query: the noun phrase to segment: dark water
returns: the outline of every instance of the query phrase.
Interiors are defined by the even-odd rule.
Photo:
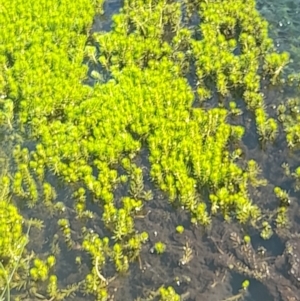
[[[92,27],[92,32],[108,31],[111,29],[112,21],[111,17],[115,14],[117,14],[122,6],[123,1],[121,0],[106,0],[104,4],[104,8],[105,14],[100,16],[96,16],[94,20],[93,29]]]

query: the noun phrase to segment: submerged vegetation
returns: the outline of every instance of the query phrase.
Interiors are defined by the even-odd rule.
[[[114,293],[110,288],[119,277],[127,275],[135,261],[143,271],[142,251],[151,244],[152,255],[163,259],[170,247],[158,237],[149,243],[151,229],[136,226],[138,220],[143,220],[149,212],[146,207],[160,194],[176,210],[186,212],[188,217],[183,226],[175,221],[173,233],[184,237],[186,229],[197,226],[213,227],[213,220],[219,218],[246,226],[267,239],[273,235],[273,227],[284,228],[288,223],[286,211],[291,201],[286,191],[276,185],[274,192],[280,203],[266,214],[259,201],[253,197],[253,192],[268,184],[258,163],[252,159],[246,160],[241,141],[248,128],[237,121],[241,114],[249,114],[254,121],[260,144],[276,142],[282,122],[288,145],[291,149],[300,142],[298,99],[277,107],[278,119],[267,112],[261,87],[262,83],[276,85],[283,82],[283,70],[290,60],[288,52],[277,53],[268,32],[268,24],[256,10],[255,1],[207,1],[125,0],[118,14],[112,16],[112,29],[107,32],[95,32],[91,31],[94,16],[103,14],[103,1],[80,0],[73,2],[68,0],[12,1],[4,0],[1,6],[0,61],[1,133],[2,137],[0,219],[0,300],[13,288],[16,301],[27,298],[47,300],[64,300],[70,296],[91,296],[93,300],[113,300]],[[176,293],[170,283],[161,283],[136,300],[182,300],[190,295]],[[76,271],[65,281],[63,267],[71,261],[66,252],[70,252]],[[244,280],[239,293],[228,300],[236,300],[245,296],[250,281]],[[192,250],[186,242],[182,266],[192,259]],[[299,187],[300,177],[299,167],[293,174]],[[45,242],[36,241],[33,232],[39,233],[37,237]]]

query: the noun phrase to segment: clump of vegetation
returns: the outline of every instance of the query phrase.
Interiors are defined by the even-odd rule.
[[[242,224],[251,223],[255,228],[262,215],[261,209],[250,197],[249,189],[265,185],[267,181],[259,178],[261,170],[255,161],[251,160],[246,164],[237,164],[242,152],[236,145],[243,138],[245,127],[229,124],[229,116],[241,114],[231,98],[242,98],[250,111],[254,113],[259,136],[263,140],[274,140],[278,131],[276,121],[268,116],[260,89],[260,82],[263,77],[275,84],[289,60],[288,54],[275,53],[272,41],[268,37],[267,24],[256,10],[254,1],[226,1],[226,5],[212,1],[200,1],[197,5],[185,0],[184,5],[197,11],[202,21],[199,26],[188,28],[183,22],[182,3],[163,0],[125,1],[120,13],[113,17],[112,31],[90,34],[94,14],[102,12],[103,1],[80,0],[75,2],[50,0],[18,2],[6,0],[3,5],[6,14],[0,23],[5,30],[1,33],[3,42],[0,48],[0,85],[1,107],[0,122],[12,130],[17,130],[24,139],[13,143],[13,161],[10,167],[10,180],[4,183],[14,200],[23,200],[31,211],[38,206],[44,208],[57,226],[51,244],[51,252],[59,256],[59,244],[63,241],[70,251],[89,254],[90,270],[85,274],[78,273],[78,281],[61,290],[59,278],[51,270],[60,258],[47,254],[35,254],[22,269],[31,275],[29,281],[22,275],[24,296],[48,298],[60,300],[80,292],[103,301],[109,298],[108,284],[118,275],[127,273],[133,261],[141,261],[140,254],[148,239],[147,229],[137,231],[135,221],[142,216],[145,204],[153,199],[153,192],[146,188],[145,166],[136,159],[145,149],[149,153],[149,179],[162,191],[172,205],[186,210],[193,225],[209,226],[214,215],[221,215],[226,221],[235,220]],[[0,242],[0,257],[9,257],[23,235],[20,219],[10,204],[2,200],[4,219],[8,222],[0,230],[0,236],[10,231],[11,240]],[[71,190],[70,202],[61,203],[53,179],[58,180]],[[157,291],[162,300],[180,300],[174,290],[170,287]],[[223,105],[208,109],[201,106],[203,102],[215,99],[229,104],[229,111]],[[192,88],[187,79],[195,68],[196,87]],[[89,228],[94,219],[101,224],[99,234]],[[159,255],[165,251],[166,245],[159,241],[154,248]],[[79,238],[73,229],[79,225],[82,234]],[[82,63],[84,58],[91,68],[88,76],[88,66]],[[76,256],[78,265],[82,265],[81,256]],[[113,275],[105,276],[108,269]],[[84,84],[89,79],[91,86]],[[180,234],[184,228],[177,228]]]
[[[20,240],[23,236],[22,227],[23,218],[18,212],[17,208],[11,204],[7,201],[0,200],[0,214],[2,222],[1,221],[0,236],[0,255],[1,261],[10,261],[13,253],[15,249],[20,248],[21,244]]]
[[[155,242],[154,249],[157,254],[161,254],[164,253],[166,249],[166,245],[165,244],[161,242],[157,242],[156,244]]]
[[[160,290],[160,301],[168,301],[166,300],[175,301],[179,301],[181,299],[180,296],[181,295],[176,294],[175,290],[171,287],[166,287],[168,288],[162,287]]]

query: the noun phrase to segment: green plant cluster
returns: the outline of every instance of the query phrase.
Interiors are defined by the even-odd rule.
[[[23,236],[22,227],[23,219],[14,205],[9,202],[5,200],[0,200],[0,218],[1,222],[0,229],[0,261],[10,262],[11,258],[17,248],[18,249],[21,245],[21,240]]]
[[[285,102],[278,105],[277,108],[277,112],[278,120],[282,123],[284,130],[286,134],[286,140],[289,148],[293,149],[298,146],[299,146],[300,140],[300,128],[299,124],[300,118],[300,98],[296,96],[297,97],[288,98]]]
[[[264,108],[264,99],[263,95],[260,91],[260,87],[262,78],[268,78],[274,85],[280,78],[283,69],[289,62],[289,57],[288,53],[279,54],[274,51],[273,41],[269,38],[268,31],[268,23],[262,19],[259,13],[255,8],[255,1],[226,1],[226,6],[222,1],[218,2],[212,1],[204,1],[200,3],[200,9],[199,14],[203,20],[200,24],[200,31],[203,38],[199,41],[191,40],[192,54],[196,61],[196,71],[198,79],[198,96],[200,101],[212,98],[215,87],[219,94],[225,97],[229,96],[233,93],[239,92],[247,105],[255,114],[257,130],[262,139],[274,139],[277,134],[277,123],[273,118],[269,118]]]
[[[150,14],[148,6],[138,2],[135,6],[130,2],[129,8],[125,5],[121,14],[114,17],[114,32],[94,34],[94,38],[100,46],[100,54],[99,61],[104,69],[111,72],[112,76],[120,85],[125,81],[129,91],[125,93],[126,88],[122,88],[123,95],[118,98],[119,107],[118,112],[122,111],[128,104],[130,99],[130,115],[139,108],[140,98],[135,102],[136,95],[140,95],[144,101],[139,116],[132,115],[130,127],[131,131],[145,140],[150,151],[151,177],[168,196],[172,202],[179,199],[180,205],[192,212],[194,222],[207,225],[211,222],[205,204],[199,201],[198,194],[199,188],[208,185],[217,189],[223,186],[235,187],[233,183],[240,183],[243,172],[223,153],[230,139],[240,139],[244,132],[244,128],[231,126],[226,123],[227,110],[215,109],[207,111],[199,109],[191,109],[193,95],[182,76],[184,72],[183,63],[178,64],[178,56],[183,56],[184,66],[188,64],[189,56],[184,54],[185,49],[194,47],[194,56],[200,60],[204,56],[201,50],[196,56],[196,51],[205,40],[196,41],[191,38],[192,32],[184,28],[176,28],[176,22],[169,21],[174,31],[174,36],[170,44],[166,44],[164,37],[164,28],[157,27],[158,33],[151,37],[152,44],[147,45],[147,37],[140,32],[151,31],[152,24],[145,15]],[[238,219],[244,222],[248,220],[252,212],[257,211],[250,203],[243,190],[240,195],[241,208],[249,203],[249,209]],[[160,15],[163,20],[169,9],[169,5],[158,2],[156,6],[152,1],[151,16]],[[213,212],[223,210],[225,216],[234,210],[236,204],[219,206],[221,201],[215,201]],[[128,49],[140,49],[146,43],[148,48],[139,52],[139,56]],[[177,11],[172,20],[177,19],[179,8],[175,4],[172,10]],[[210,75],[203,66],[199,66],[199,70],[204,70],[206,76]],[[140,35],[144,42],[142,45],[138,39],[132,39]],[[156,42],[160,43],[164,41],[164,47],[156,47]],[[129,97],[127,101],[121,102],[120,99],[124,98],[124,94]],[[159,51],[159,62],[154,60],[157,56]],[[125,52],[128,63],[124,62]],[[237,195],[233,195],[233,200],[237,200]],[[133,6],[135,13],[134,18],[132,11]],[[163,75],[164,81],[159,80]],[[147,87],[142,84],[147,82]],[[131,28],[128,24],[134,24]],[[212,46],[208,44],[207,49]],[[131,84],[132,79],[135,86]],[[220,171],[219,166],[223,166]],[[233,191],[228,192],[232,195]]]
[[[249,79],[249,83],[258,82],[259,59],[254,59],[253,53],[261,57],[270,49],[270,42],[267,38],[266,24],[262,21],[251,3],[244,7],[255,19],[255,30],[261,34],[253,39],[254,47],[242,47],[241,56],[235,56],[231,51],[236,47],[234,31],[232,39],[227,41],[229,33],[222,33],[222,28],[227,27],[232,31],[238,29],[225,23],[215,24],[211,19],[222,20],[213,13],[216,4],[212,3],[210,8],[202,2],[200,12],[205,20],[200,27],[204,38],[199,41],[191,39],[192,32],[179,26],[181,13],[178,3],[168,3],[162,1],[138,2],[126,2],[120,14],[114,16],[113,31],[106,33],[94,34],[93,39],[99,44],[100,52],[99,62],[112,76],[108,82],[96,85],[93,90],[78,83],[86,70],[78,62],[81,53],[77,52],[71,60],[69,53],[83,45],[84,34],[74,37],[71,33],[79,29],[61,20],[66,47],[72,45],[63,59],[57,62],[55,51],[61,50],[57,43],[55,30],[53,48],[42,65],[48,70],[49,81],[37,84],[31,93],[27,92],[29,85],[26,78],[36,70],[32,61],[28,72],[25,63],[27,52],[33,61],[39,53],[31,53],[32,48],[26,49],[26,55],[15,59],[15,63],[6,73],[22,71],[24,79],[18,88],[23,95],[6,94],[20,106],[19,122],[29,124],[33,136],[41,141],[28,160],[19,165],[20,171],[15,175],[16,193],[22,193],[21,178],[24,179],[27,193],[34,205],[37,199],[37,191],[29,171],[30,166],[43,180],[44,168],[48,168],[67,182],[73,183],[80,182],[93,194],[96,200],[101,200],[108,205],[113,204],[113,191],[125,176],[117,172],[116,165],[138,153],[145,143],[150,149],[151,177],[169,196],[171,201],[179,200],[180,204],[191,212],[195,223],[209,224],[210,220],[205,204],[199,201],[198,190],[208,184],[216,189],[227,189],[229,194],[233,196],[232,200],[224,203],[219,199],[213,210],[219,208],[226,217],[237,207],[249,206],[244,216],[237,218],[244,223],[256,210],[248,199],[246,183],[241,180],[243,172],[224,152],[230,139],[240,139],[244,132],[243,128],[226,124],[227,110],[215,109],[207,111],[200,109],[191,109],[193,94],[182,74],[183,70],[177,60],[189,44],[195,58],[198,71],[204,72],[204,77],[227,76],[240,73],[241,78],[232,82],[232,88],[239,88],[238,82],[245,85],[243,78],[251,73],[257,80]],[[235,5],[233,11],[224,12],[233,23],[251,36],[248,14],[237,8],[244,5]],[[39,90],[44,93],[51,86],[51,99],[42,110],[40,101],[35,101],[35,93],[39,98],[48,99],[45,95],[39,94]],[[75,211],[82,215],[85,208],[84,193],[81,189]],[[212,60],[219,56],[220,60],[208,62],[216,68],[220,63],[219,69],[208,70],[204,64],[206,51]],[[266,119],[259,100],[258,106],[252,105],[264,123],[273,124],[270,119]],[[72,77],[58,79],[57,68],[69,74],[68,68],[73,68]],[[171,26],[175,35],[169,44],[166,35],[166,25]],[[245,93],[250,91],[258,97],[258,83],[254,88],[245,88]],[[125,169],[134,180],[134,169]],[[41,77],[37,74],[29,77],[31,82]],[[224,55],[215,56],[213,49],[219,52],[223,49]],[[49,191],[45,201],[56,194]],[[78,27],[86,29],[88,25],[79,23]],[[231,64],[238,66],[236,71],[231,69]],[[8,79],[6,89],[11,90]],[[241,185],[237,190],[232,188]]]
[[[175,291],[173,287],[166,287],[168,288],[162,287],[159,292],[160,292],[160,301],[179,301],[181,300],[180,295],[178,295]]]
[[[260,170],[256,162],[250,161],[244,169],[236,163],[242,152],[238,149],[231,155],[227,148],[242,138],[245,131],[243,127],[229,124],[227,118],[230,112],[223,108],[204,109],[194,106],[195,94],[186,78],[193,61],[196,67],[198,99],[204,100],[210,97],[214,88],[224,97],[237,90],[242,90],[242,95],[249,108],[255,112],[258,131],[262,138],[273,139],[277,131],[276,122],[266,114],[263,104],[263,97],[259,92],[261,75],[259,69],[275,83],[288,59],[287,54],[273,54],[271,41],[267,35],[267,25],[255,10],[254,1],[226,1],[226,5],[212,1],[201,1],[198,12],[203,20],[200,26],[201,39],[195,38],[197,30],[183,27],[180,2],[163,0],[125,1],[120,13],[114,16],[112,31],[89,34],[94,14],[101,11],[102,1],[80,0],[72,3],[68,0],[16,1],[4,0],[0,9],[6,13],[0,21],[2,43],[0,47],[0,91],[2,111],[0,121],[21,130],[24,136],[36,142],[32,151],[21,143],[14,148],[13,155],[15,166],[10,187],[14,197],[26,200],[28,207],[32,208],[40,202],[52,215],[65,213],[65,204],[57,200],[57,193],[48,178],[54,175],[72,188],[73,211],[82,223],[96,216],[89,209],[91,200],[100,207],[100,218],[105,228],[98,234],[84,227],[81,241],[75,242],[72,230],[73,221],[64,216],[58,219],[57,224],[67,246],[72,250],[79,242],[81,248],[90,255],[92,263],[89,273],[81,276],[82,281],[64,290],[57,290],[58,278],[48,272],[55,262],[54,258],[43,261],[36,257],[30,270],[32,282],[48,281],[48,288],[40,288],[47,297],[60,299],[82,288],[84,294],[95,296],[97,300],[108,300],[108,283],[114,279],[105,277],[107,261],[113,262],[116,272],[125,273],[129,268],[129,264],[139,258],[142,247],[148,238],[148,233],[135,229],[135,218],[139,215],[145,203],[153,198],[152,192],[145,189],[145,169],[138,164],[136,158],[145,149],[149,150],[150,178],[168,197],[171,203],[188,210],[193,224],[209,225],[213,214],[221,214],[227,221],[233,218],[243,223],[260,218],[260,209],[250,198],[248,188],[264,185],[265,181],[258,178]],[[87,66],[82,64],[84,57],[93,67],[91,74],[95,87],[82,84],[87,78]],[[161,300],[179,300],[173,289],[161,289]],[[163,253],[166,247],[164,243],[158,242],[155,247],[157,253]],[[205,201],[202,197],[204,189],[209,190],[209,199]],[[117,198],[116,191],[126,189],[127,194]],[[57,249],[57,235],[52,242],[53,250]],[[39,289],[33,295],[40,294]]]
[[[20,283],[13,283],[13,277],[22,270],[23,273],[28,270],[28,264],[24,260],[23,255],[25,247],[28,242],[28,235],[30,228],[30,224],[27,231],[27,235],[24,235],[22,229],[23,229],[22,224],[24,221],[23,217],[20,215],[15,205],[9,201],[5,200],[6,201],[0,200],[0,216],[1,220],[0,241],[0,287],[1,291],[0,298],[1,301],[10,301],[10,291],[11,287],[22,286]],[[3,179],[7,177],[5,175],[1,177]]]
[[[113,237],[114,240],[119,240],[119,242],[111,243],[109,237],[100,238],[98,234],[87,230],[88,229],[83,229],[84,238],[82,244],[83,249],[90,255],[94,266],[90,274],[87,275],[85,280],[85,293],[95,295],[98,300],[107,300],[102,296],[108,296],[106,285],[111,281],[104,276],[108,259],[114,263],[115,270],[120,273],[125,273],[129,268],[129,263],[135,261],[138,257],[143,244],[148,240],[148,235],[145,231],[140,234],[136,233],[137,234],[132,233],[127,239],[123,239],[120,241],[117,237]]]
[[[293,92],[293,97],[289,97],[283,102],[278,105],[276,109],[277,111],[277,118],[282,124],[285,135],[286,142],[290,150],[298,150],[300,143],[300,99],[298,95],[300,90],[299,85]],[[283,165],[284,171],[287,176],[290,176],[295,179],[295,189],[300,191],[300,167],[297,167],[292,173],[289,166],[287,163]],[[275,194],[278,196],[282,203],[289,204],[290,200],[286,192],[282,191],[279,191]]]
[[[157,254],[162,254],[164,253],[166,249],[166,245],[164,243],[160,242],[156,242],[154,246],[154,249]]]
[[[41,260],[38,258],[35,259],[33,263],[34,264],[32,268],[30,270],[30,274],[31,278],[35,281],[39,280],[44,281],[48,279],[49,275],[49,269],[50,269],[55,265],[56,261],[55,257],[52,255],[50,255],[45,262]]]

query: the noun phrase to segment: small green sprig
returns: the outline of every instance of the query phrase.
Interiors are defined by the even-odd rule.
[[[276,196],[280,201],[280,205],[283,206],[289,206],[291,202],[290,199],[290,198],[287,192],[283,190],[279,187],[275,187],[274,190],[274,192]]]
[[[159,289],[160,297],[160,301],[180,301],[180,295],[178,295],[175,291],[173,287],[166,287],[168,288],[163,287]]]
[[[159,255],[164,253],[166,249],[166,245],[164,243],[160,242],[156,242],[154,246],[154,249],[157,254],[159,254]]]
[[[260,235],[264,240],[267,240],[271,238],[273,234],[273,231],[271,226],[268,222],[264,221],[262,224],[262,229]]]

